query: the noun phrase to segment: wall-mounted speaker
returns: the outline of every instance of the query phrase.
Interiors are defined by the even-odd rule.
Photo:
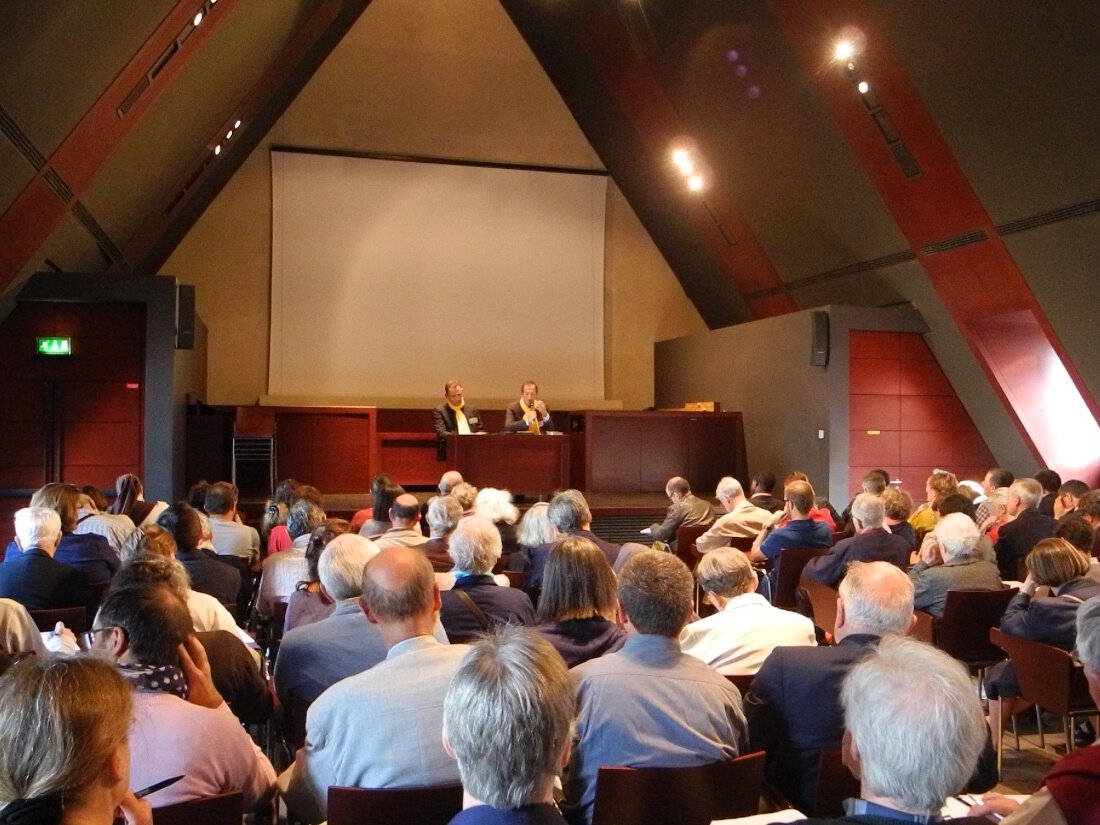
[[[829,313],[822,311],[815,311],[811,313],[812,329],[812,337],[810,359],[810,365],[824,367],[828,365],[830,344]]]
[[[195,343],[195,306],[196,292],[195,285],[177,284],[176,307],[176,334],[175,349],[193,350]]]

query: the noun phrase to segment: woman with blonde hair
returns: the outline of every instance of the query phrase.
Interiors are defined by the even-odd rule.
[[[0,825],[110,825],[120,809],[128,824],[149,825],[152,821],[149,803],[137,799],[129,789],[130,759],[127,739],[132,717],[132,702],[129,684],[109,663],[89,657],[26,660],[12,668],[0,681]]]

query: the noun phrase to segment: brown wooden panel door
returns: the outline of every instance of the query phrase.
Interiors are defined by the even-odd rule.
[[[664,416],[654,417],[647,421],[640,446],[639,491],[662,492],[669,478],[676,475],[691,475],[689,443],[688,420]]]
[[[641,492],[641,471],[643,430],[642,421],[637,418],[589,414],[588,419],[587,446],[588,478],[588,489],[594,491]]]
[[[276,434],[277,466],[279,479],[293,478],[304,484],[313,484],[313,426],[309,416],[289,414],[277,415]]]
[[[311,416],[314,433],[313,444],[313,484],[324,492],[340,493],[363,492],[370,489],[369,460],[370,448],[369,419],[361,416],[345,416],[319,415]]]

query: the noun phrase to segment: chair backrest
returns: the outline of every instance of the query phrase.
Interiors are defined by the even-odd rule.
[[[811,559],[829,552],[827,548],[786,548],[781,550],[776,564],[774,593],[772,599],[772,604],[777,607],[792,608],[796,607],[796,594],[802,572],[806,565]]]
[[[671,768],[648,768],[600,767],[597,778],[593,825],[708,825],[712,820],[750,815],[757,813],[764,770],[765,752],[759,751],[736,759],[693,767]]]
[[[725,677],[731,684],[737,686],[743,698],[747,694],[754,678],[754,674],[726,674]]]
[[[914,610],[914,616],[915,620],[907,636],[932,645],[933,637],[933,627],[934,619],[932,615],[924,611],[918,610]]]
[[[86,609],[82,606],[62,608],[27,610],[39,631],[45,632],[52,631],[58,621],[63,622],[78,637],[89,629]]]
[[[418,825],[445,825],[462,810],[463,791],[461,784],[431,787],[368,789],[330,786],[328,790],[328,825],[357,825],[368,822],[372,825],[403,825],[414,822]]]
[[[989,629],[998,625],[1010,600],[1018,592],[1018,588],[1004,588],[996,590],[948,590],[942,617],[933,623],[933,644],[958,660],[972,664],[997,662],[1005,658],[1003,651],[989,641]]]
[[[751,551],[755,539],[752,537],[735,536],[730,538],[729,545],[746,553]]]
[[[814,625],[830,638],[834,631],[836,622],[838,590],[810,579],[802,578],[801,585],[805,590],[812,608]]]
[[[153,809],[153,825],[192,825],[197,822],[206,825],[240,825],[243,813],[243,794],[238,792],[197,799]]]
[[[697,538],[707,531],[711,525],[693,525],[681,525],[677,530],[676,537],[676,554],[692,571],[698,562],[700,555],[696,552],[695,545]]]
[[[1048,710],[1065,716],[1071,711],[1089,707],[1093,704],[1082,668],[1074,663],[1071,655],[1060,648],[1010,635],[995,627],[989,630],[990,641],[1006,653],[1013,663],[1021,693],[1025,698]]]
[[[843,765],[841,749],[835,749],[824,749],[820,752],[818,770],[818,781],[811,815],[817,817],[841,817],[845,815],[844,799],[860,797],[861,782]]]
[[[503,573],[509,581],[509,587],[522,590],[524,587],[526,579],[526,571],[508,570],[504,570]]]

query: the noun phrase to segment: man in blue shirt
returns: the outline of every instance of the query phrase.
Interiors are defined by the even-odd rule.
[[[781,550],[789,548],[827,548],[831,546],[832,533],[828,524],[811,519],[809,514],[813,507],[815,494],[811,484],[803,481],[793,481],[784,488],[785,508],[773,515],[756,538],[750,556],[751,561],[777,560]]]

